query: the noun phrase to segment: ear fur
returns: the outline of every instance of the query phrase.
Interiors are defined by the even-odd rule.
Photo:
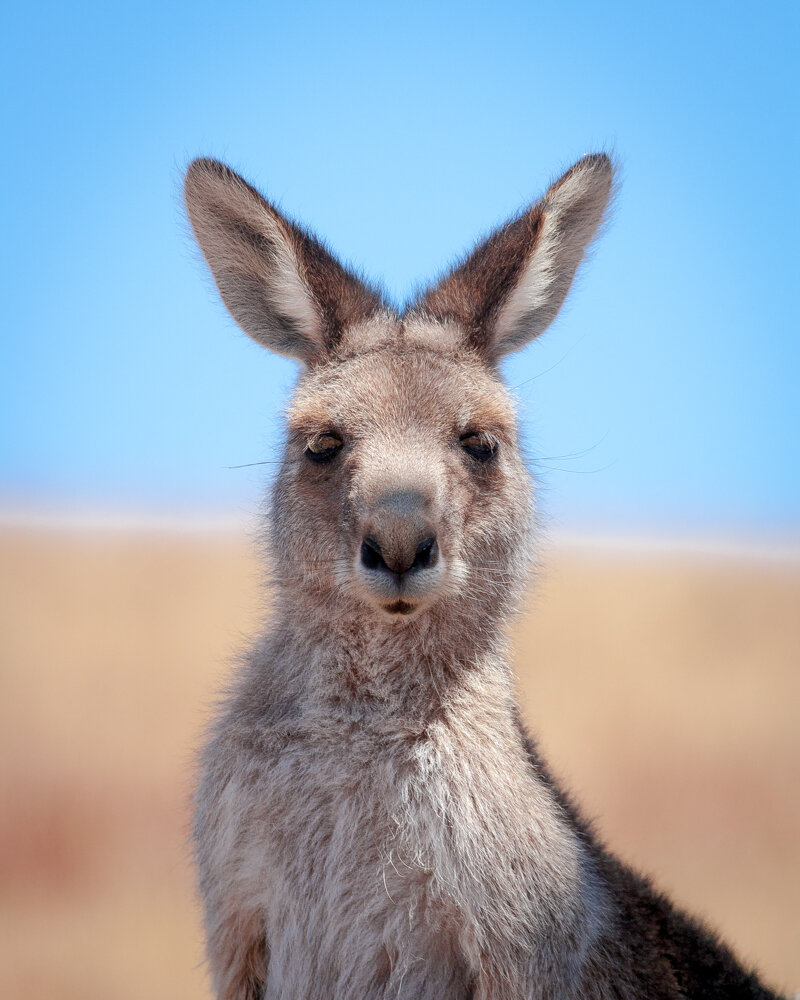
[[[230,168],[216,160],[203,158],[192,161],[185,176],[185,202],[191,225],[226,307],[240,327],[257,342],[277,353],[309,363],[320,360],[338,341],[346,327],[367,318],[382,306],[381,297],[335,260],[317,240],[281,215],[278,210]]]
[[[494,363],[505,354],[520,348],[543,332],[555,318],[568,293],[581,260],[603,221],[614,187],[614,164],[605,153],[583,157],[548,189],[544,197],[494,233],[417,302],[414,310],[442,320],[456,321],[465,330],[469,344]]]

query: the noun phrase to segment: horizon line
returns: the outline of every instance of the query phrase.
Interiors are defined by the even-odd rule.
[[[795,535],[782,537],[772,534],[767,537],[750,534],[716,536],[707,532],[681,532],[666,528],[637,532],[590,529],[557,529],[544,526],[537,542],[538,548],[591,554],[688,556],[800,565],[800,539]],[[152,512],[97,508],[75,509],[0,507],[0,529],[38,530],[51,532],[131,535],[222,536],[248,535],[257,530],[260,519],[253,511],[236,513],[186,513],[178,511]]]

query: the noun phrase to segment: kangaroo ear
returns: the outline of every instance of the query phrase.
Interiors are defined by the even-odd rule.
[[[380,296],[342,266],[315,238],[282,216],[269,202],[230,168],[212,159],[196,159],[190,164],[185,177],[185,203],[195,237],[208,263],[223,301],[238,325],[257,342],[277,353],[309,363],[321,360],[338,341],[347,326],[366,318],[382,306]]]
[[[566,297],[578,267],[602,221],[614,187],[614,165],[606,154],[586,155],[552,185],[542,199],[495,232],[420,300],[414,309],[440,319],[458,322],[466,332],[469,345],[495,363],[504,354],[517,350],[542,333],[555,318]]]

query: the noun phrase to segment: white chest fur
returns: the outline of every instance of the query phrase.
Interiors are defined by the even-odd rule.
[[[534,995],[532,981],[546,969],[548,977],[572,975],[570,968],[554,972],[555,955],[578,956],[588,944],[593,923],[580,847],[544,785],[537,782],[514,734],[513,721],[502,712],[459,712],[457,705],[414,737],[377,723],[333,724],[319,716],[296,719],[258,741],[261,748],[236,772],[248,776],[221,796],[238,815],[226,867],[263,919],[270,953],[265,998],[398,997],[517,997]]]

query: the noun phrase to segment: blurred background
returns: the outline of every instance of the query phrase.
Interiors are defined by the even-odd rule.
[[[269,465],[280,442],[280,416],[296,370],[247,341],[216,300],[180,213],[181,172],[195,154],[222,157],[401,302],[584,153],[604,147],[618,156],[623,182],[613,222],[553,329],[507,364],[539,490],[544,536],[541,571],[514,640],[523,706],[551,759],[613,846],[716,927],[777,987],[800,987],[800,741],[800,490],[797,320],[798,5],[791,3],[407,3],[390,9],[353,4],[46,4],[7,7],[1,32],[4,322],[0,396],[0,993],[11,998],[199,997],[208,995],[187,840],[192,754],[229,663],[268,611],[251,540]]]

